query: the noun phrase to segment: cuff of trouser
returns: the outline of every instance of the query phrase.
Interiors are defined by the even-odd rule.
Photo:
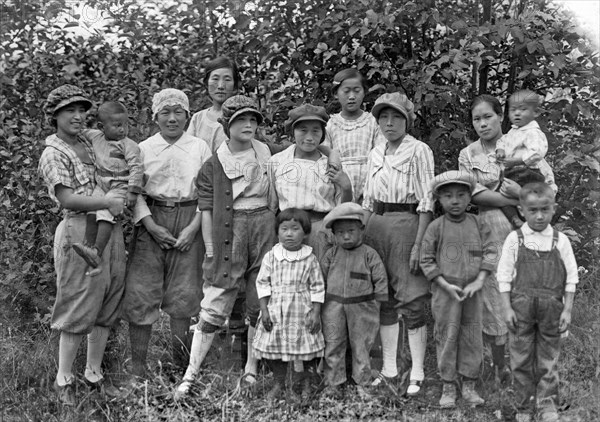
[[[209,313],[204,310],[201,310],[200,315],[200,319],[204,322],[218,327],[222,327],[225,323],[226,318],[222,316],[218,316],[209,314]]]

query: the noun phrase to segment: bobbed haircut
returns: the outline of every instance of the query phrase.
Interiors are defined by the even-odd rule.
[[[497,115],[502,115],[503,113],[502,106],[497,98],[491,95],[487,94],[483,94],[476,96],[473,100],[471,104],[470,110],[472,115],[474,108],[483,103],[489,104]]]
[[[206,66],[205,73],[203,81],[205,85],[207,85],[212,72],[219,69],[231,69],[233,76],[234,83],[234,87],[236,90],[239,89],[240,76],[237,64],[233,60],[228,57],[224,56],[220,56],[208,62]]]
[[[122,103],[113,101],[109,101],[103,103],[98,109],[97,115],[97,119],[103,123],[110,115],[116,114],[127,113],[127,109]]]
[[[356,78],[359,79],[365,93],[367,93],[369,87],[366,79],[363,74],[354,68],[348,68],[340,71],[334,75],[332,91],[335,95],[343,82],[348,79],[352,79]]]
[[[282,223],[286,221],[297,221],[301,226],[305,234],[310,234],[311,230],[311,224],[309,216],[307,212],[303,210],[296,208],[288,208],[278,213],[276,220],[276,225],[275,230],[277,234],[279,229],[279,228]]]
[[[524,185],[520,190],[519,199],[521,202],[526,200],[528,196],[533,195],[540,197],[545,197],[550,199],[554,201],[556,196],[554,190],[547,184],[543,182],[532,182]]]

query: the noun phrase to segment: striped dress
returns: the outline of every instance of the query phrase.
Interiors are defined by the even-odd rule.
[[[307,318],[312,306],[312,302],[323,303],[325,294],[324,281],[320,267],[311,247],[304,245],[297,251],[286,250],[279,242],[264,257],[256,282],[258,298],[269,297],[268,309],[273,326],[271,331],[267,331],[262,324],[262,315],[258,319],[253,345],[257,358],[276,359],[285,361],[300,360],[309,360],[323,356],[325,344],[322,332],[311,334],[307,326]]]
[[[343,169],[349,177],[352,185],[353,197],[353,202],[359,202],[363,193],[363,188],[367,175],[367,164],[369,152],[378,145],[383,145],[387,142],[380,130],[376,120],[371,113],[365,112],[358,119],[352,120],[348,120],[344,118],[339,114],[333,114],[327,124],[326,131],[326,137],[323,144],[339,151],[342,161]]]

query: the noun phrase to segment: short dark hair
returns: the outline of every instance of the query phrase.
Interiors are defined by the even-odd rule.
[[[470,109],[472,118],[472,113],[475,107],[477,107],[479,104],[486,103],[490,105],[495,113],[502,116],[503,112],[502,107],[499,100],[495,97],[491,95],[487,94],[481,94],[474,98],[471,104],[471,108]]]
[[[528,183],[521,187],[519,197],[519,201],[525,201],[529,195],[535,195],[539,197],[547,197],[553,200],[555,200],[556,195],[553,189],[547,184],[543,182],[535,182],[531,183]]]
[[[98,121],[104,122],[107,117],[113,114],[127,113],[127,109],[122,103],[113,101],[109,101],[104,103],[98,108],[97,117]]]
[[[331,228],[333,233],[335,234],[335,227],[337,223],[344,222],[351,222],[356,223],[356,225],[363,229],[365,228],[365,224],[362,222],[356,219],[335,219],[331,224]]]
[[[208,83],[211,73],[216,70],[225,68],[227,69],[231,69],[233,75],[234,85],[234,89],[239,89],[239,85],[240,79],[239,71],[237,65],[233,60],[228,57],[224,56],[220,56],[210,61],[206,65],[205,74],[203,80],[205,85],[208,85]]]
[[[278,213],[276,220],[276,225],[275,229],[277,234],[279,227],[283,222],[293,220],[298,222],[301,226],[305,234],[310,234],[311,230],[311,222],[308,214],[306,211],[296,208],[288,208]]]
[[[333,85],[332,90],[335,95],[344,80],[356,78],[360,80],[362,86],[366,94],[369,89],[366,78],[357,69],[353,68],[348,68],[342,70],[335,74],[333,81]]]

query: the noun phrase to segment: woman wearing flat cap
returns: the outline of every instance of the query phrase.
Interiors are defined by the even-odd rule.
[[[308,243],[319,260],[333,243],[333,235],[324,226],[322,220],[337,204],[352,200],[351,181],[339,166],[329,165],[322,144],[325,138],[325,128],[329,117],[323,107],[305,104],[291,110],[285,123],[286,129],[290,133],[295,144],[270,158],[268,165],[268,174],[277,195],[277,204],[279,209],[296,208],[304,210],[309,214],[312,225]]]
[[[91,143],[81,136],[87,111],[92,107],[92,103],[81,89],[72,85],[64,85],[51,91],[44,107],[47,117],[56,131],[46,139],[46,146],[40,158],[39,172],[48,188],[50,196],[62,209],[63,219],[56,229],[54,241],[54,259],[57,276],[57,291],[52,313],[52,328],[60,331],[58,367],[54,387],[62,404],[75,405],[75,377],[73,373],[73,363],[82,340],[87,335],[87,356],[84,381],[95,388],[100,388],[104,380],[101,369],[101,364],[110,328],[117,320],[120,301],[124,290],[125,260],[124,242],[120,224],[113,225],[111,236],[102,258],[107,265],[103,266],[99,274],[92,276],[87,272],[88,264],[70,247],[75,243],[83,241],[86,227],[86,212],[107,209],[116,216],[122,213],[126,198],[92,197],[95,184],[95,156]]]
[[[381,256],[388,272],[390,301],[382,303],[380,310],[380,332],[383,354],[383,368],[373,385],[379,385],[387,379],[397,376],[396,358],[399,333],[399,314],[408,329],[408,339],[412,360],[412,366],[407,394],[411,396],[419,392],[424,379],[423,363],[426,347],[427,333],[425,317],[425,305],[429,297],[429,285],[419,268],[420,245],[427,226],[432,219],[433,203],[431,185],[434,175],[434,163],[432,151],[427,145],[407,133],[415,121],[414,105],[403,93],[385,93],[378,98],[371,112],[376,119],[387,142],[374,148],[369,154],[367,179],[365,184],[363,207],[373,212],[366,228],[365,242],[374,248]]]
[[[202,290],[202,258],[204,250],[201,240],[201,213],[197,212],[198,192],[195,184],[198,171],[211,154],[205,142],[184,132],[185,125],[190,115],[188,98],[184,92],[169,87],[155,94],[152,103],[152,115],[160,131],[139,144],[142,162],[144,166],[143,193],[138,199],[134,212],[133,219],[136,226],[126,281],[126,289],[123,301],[123,318],[129,322],[133,373],[139,377],[145,374],[147,353],[153,323],[158,320],[160,309],[169,315],[172,340],[173,362],[183,368],[187,363],[187,336],[191,317],[199,313]]]

